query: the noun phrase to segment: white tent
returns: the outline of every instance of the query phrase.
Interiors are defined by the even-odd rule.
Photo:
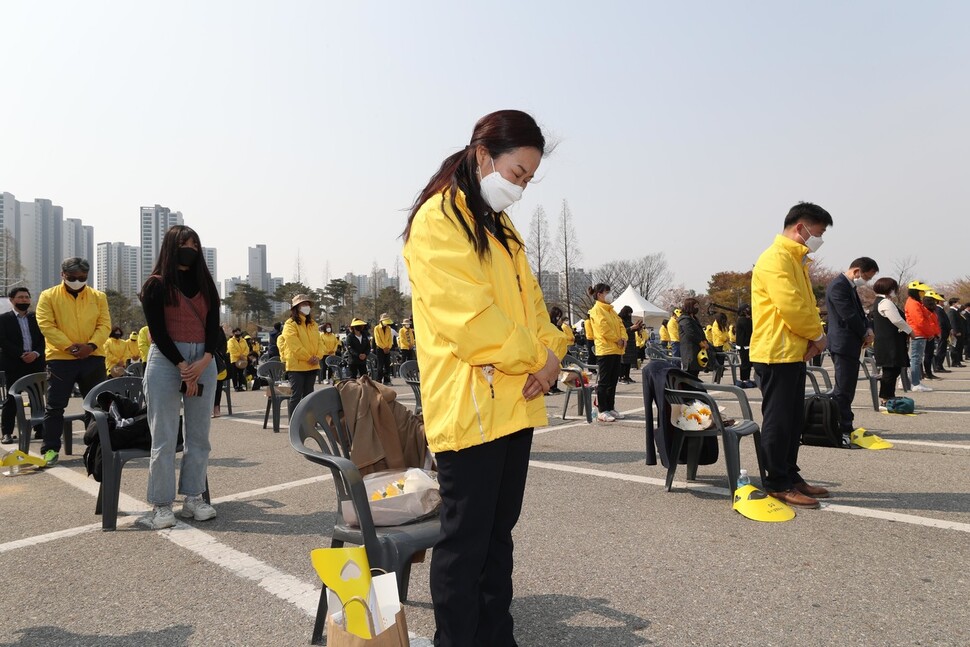
[[[630,284],[627,289],[611,303],[617,312],[624,306],[630,306],[633,311],[633,317],[636,319],[643,319],[646,326],[657,329],[663,320],[669,316],[667,312],[647,300]]]

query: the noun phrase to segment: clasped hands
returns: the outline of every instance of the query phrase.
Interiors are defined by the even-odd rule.
[[[809,341],[807,351],[803,359],[807,362],[824,351],[827,346],[827,336],[823,334],[823,335],[819,340]]]
[[[560,371],[560,362],[557,356],[551,350],[547,349],[547,355],[545,364],[538,372],[528,375],[525,385],[522,392],[527,401],[533,399],[548,392],[555,383],[558,378]]]

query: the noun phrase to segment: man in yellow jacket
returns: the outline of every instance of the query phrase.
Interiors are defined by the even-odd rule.
[[[402,327],[398,335],[398,343],[402,356],[402,361],[415,360],[415,335],[412,326],[411,318],[405,318],[402,322]]]
[[[234,334],[227,340],[227,352],[229,356],[230,366],[227,368],[232,379],[235,391],[244,391],[246,383],[245,376],[245,371],[248,365],[249,346],[243,337],[242,331],[238,328],[234,328],[232,332]]]
[[[671,353],[672,357],[680,358],[680,341],[678,320],[681,315],[681,310],[678,308],[672,311],[673,315],[668,321],[667,328],[668,337],[670,342]]]
[[[391,366],[390,355],[393,344],[394,336],[394,332],[391,326],[394,323],[387,313],[383,313],[380,318],[379,324],[374,328],[373,341],[377,357],[378,373],[384,385],[391,385]]]
[[[763,395],[761,440],[762,458],[766,475],[764,486],[770,495],[792,506],[808,508],[819,508],[818,498],[829,497],[828,490],[807,484],[799,474],[797,463],[804,413],[806,362],[823,351],[827,342],[817,308],[808,270],[811,260],[806,256],[820,247],[823,233],[833,224],[831,215],[819,206],[809,203],[799,203],[790,210],[784,221],[784,229],[757,261],[752,274],[752,330],[750,359],[760,379],[760,387]]]
[[[42,292],[38,301],[36,315],[38,325],[45,338],[48,379],[43,438],[41,453],[50,465],[57,462],[61,445],[65,408],[76,383],[83,397],[106,377],[103,346],[111,330],[111,322],[106,295],[86,285],[90,268],[88,261],[77,256],[62,261],[61,283]]]
[[[329,322],[324,322],[320,327],[320,336],[322,343],[322,353],[320,367],[320,380],[331,380],[333,377],[333,369],[326,364],[326,357],[335,356],[340,343],[339,339],[332,331],[332,324]]]

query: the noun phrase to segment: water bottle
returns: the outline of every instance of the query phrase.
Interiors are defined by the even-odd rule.
[[[745,486],[750,484],[750,479],[746,469],[741,469],[739,475],[736,486],[736,489],[740,489]]]

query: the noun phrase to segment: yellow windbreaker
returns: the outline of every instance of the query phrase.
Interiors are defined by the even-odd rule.
[[[609,355],[620,355],[625,351],[619,344],[619,340],[627,340],[627,333],[622,321],[617,314],[612,305],[597,301],[589,311],[589,319],[592,323],[595,340],[595,353],[597,357]]]
[[[508,251],[496,238],[488,234],[490,257],[481,261],[456,219],[462,218],[474,228],[461,191],[456,197],[459,213],[453,212],[447,193],[434,196],[421,206],[413,219],[403,253],[411,284],[416,339],[421,371],[421,391],[427,439],[432,451],[459,450],[491,441],[526,428],[546,426],[548,419],[543,396],[526,401],[522,394],[528,376],[539,371],[546,363],[549,349],[561,360],[567,348],[563,333],[550,321],[541,291],[529,265],[524,248],[511,239]],[[504,214],[501,221],[522,240]]]
[[[646,332],[643,328],[635,332],[635,341],[637,348],[644,348],[646,343]]]
[[[151,346],[151,339],[148,326],[146,325],[139,330],[137,342],[140,360],[143,362],[147,362],[147,358],[150,346]]]
[[[565,334],[567,342],[567,346],[575,344],[575,335],[573,329],[568,322],[564,322],[561,327],[564,334]]]
[[[320,336],[323,346],[323,357],[334,355],[340,343],[339,338],[331,332],[332,333],[322,332],[321,331]]]
[[[304,315],[297,313],[301,323],[297,324],[291,317],[286,320],[280,337],[285,338],[286,358],[285,362],[287,371],[314,371],[319,369],[320,364],[310,364],[308,360],[312,357],[317,357],[320,361],[325,356],[323,342],[315,324],[306,325]]]
[[[137,333],[132,332],[127,342],[127,358],[133,361],[137,361],[140,356],[138,345]]]
[[[376,347],[389,352],[393,343],[393,335],[391,326],[378,325],[373,328],[373,338]]]
[[[716,321],[711,324],[711,335],[710,340],[714,348],[722,350],[730,350],[729,337],[728,331],[722,331],[718,323]]]
[[[280,360],[285,364],[287,360],[286,344],[286,340],[281,333],[278,337],[276,341],[280,356]]]
[[[591,322],[588,317],[583,323],[585,336],[588,341],[595,341],[594,329]]]
[[[118,364],[125,365],[128,355],[128,342],[123,339],[117,339],[109,337],[103,344],[103,348],[105,359],[106,370],[109,371]]]
[[[760,256],[753,270],[752,283],[752,322],[753,328],[750,351],[750,361],[762,363],[793,363],[803,361],[810,340],[818,339],[824,334],[808,272],[808,247],[782,235],[777,235],[773,243]]]
[[[669,320],[667,326],[667,331],[670,342],[680,342],[679,333],[679,327],[677,322],[677,318],[672,316]]]
[[[415,336],[413,328],[402,326],[399,332],[398,339],[398,345],[401,350],[409,350],[415,347]]]
[[[670,341],[667,325],[660,326],[659,334],[660,342],[662,343],[666,343]]]
[[[239,360],[248,358],[249,350],[248,344],[243,337],[236,340],[235,336],[229,336],[227,344],[227,351],[229,355],[229,359],[230,363],[234,363]]]
[[[103,344],[109,338],[111,323],[106,294],[87,286],[75,297],[70,295],[63,282],[42,292],[37,302],[36,315],[37,323],[46,341],[46,360],[71,360],[76,359],[67,349],[76,344],[92,344],[97,348],[90,354],[104,357]]]

